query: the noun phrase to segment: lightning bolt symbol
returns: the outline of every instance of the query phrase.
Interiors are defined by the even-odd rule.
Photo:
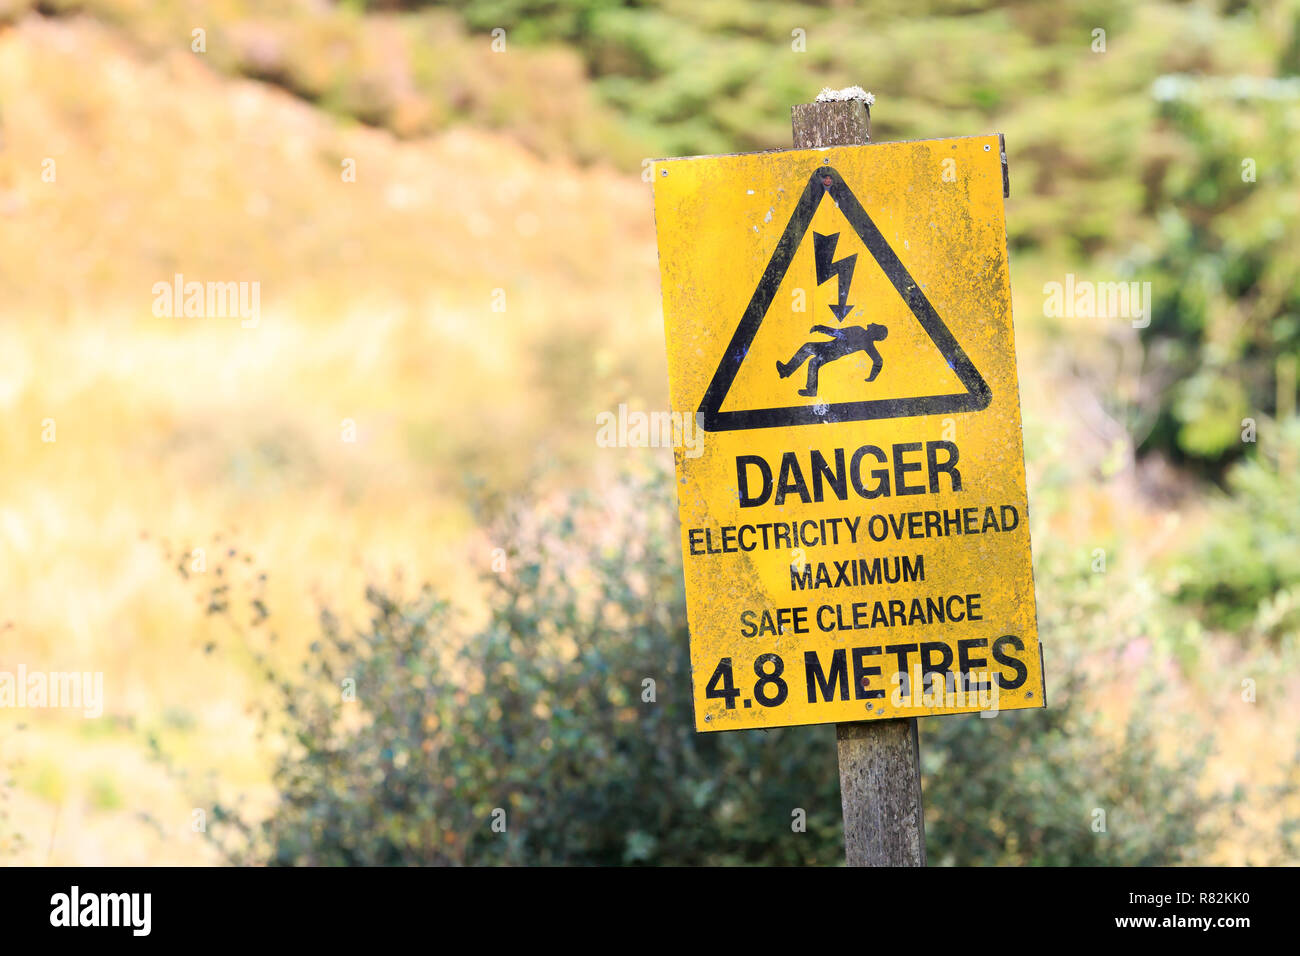
[[[827,236],[814,232],[814,253],[817,284],[821,285],[837,274],[839,278],[838,295],[838,303],[827,306],[841,323],[852,307],[846,302],[857,258],[857,253],[838,261],[832,261],[839,236],[838,233]]]

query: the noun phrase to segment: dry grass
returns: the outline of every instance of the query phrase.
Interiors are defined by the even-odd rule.
[[[93,22],[30,19],[0,34],[4,151],[0,156],[0,286],[5,304],[0,366],[0,627],[0,666],[105,672],[106,717],[101,723],[58,711],[27,711],[25,732],[13,736],[14,712],[3,715],[4,756],[19,757],[16,817],[30,863],[179,862],[202,858],[182,790],[146,759],[142,735],[157,731],[189,768],[216,768],[227,790],[264,784],[266,764],[253,739],[248,703],[256,685],[248,660],[217,632],[164,554],[205,548],[210,578],[229,545],[269,572],[268,593],[286,658],[303,652],[313,636],[317,596],[346,611],[358,610],[365,580],[398,574],[432,580],[470,609],[491,552],[464,504],[467,481],[513,491],[547,458],[586,471],[594,454],[594,412],[608,394],[649,402],[664,392],[649,196],[640,182],[539,160],[505,139],[466,131],[412,144],[337,122],[271,87],[219,77],[184,53],[145,63],[116,33]],[[262,314],[257,329],[242,329],[238,318],[156,318],[151,287],[176,272],[201,281],[258,281]],[[156,812],[170,831],[164,838],[134,819],[141,809]],[[341,179],[343,158],[356,159],[356,183]],[[55,159],[55,182],[40,178],[45,158]],[[506,311],[492,311],[495,289],[505,289]],[[343,441],[345,418],[356,422],[356,442]],[[54,421],[56,441],[41,441],[45,420]]]

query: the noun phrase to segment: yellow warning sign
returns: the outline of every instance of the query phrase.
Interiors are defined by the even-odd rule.
[[[693,415],[705,433],[702,450],[676,456],[697,730],[706,731],[1041,707],[1045,702],[1033,584],[1005,232],[999,139],[995,136],[658,161],[655,194],[672,408]]]

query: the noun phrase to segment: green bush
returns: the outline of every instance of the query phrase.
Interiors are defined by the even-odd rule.
[[[1152,248],[1134,254],[1127,267],[1153,283],[1154,303],[1151,323],[1141,337],[1161,380],[1168,383],[1154,428],[1144,443],[1144,450],[1159,449],[1217,476],[1246,450],[1239,436],[1243,418],[1277,414],[1279,401],[1293,404],[1295,382],[1279,381],[1280,362],[1293,361],[1300,349],[1300,209],[1294,199],[1300,188],[1292,103],[1270,101],[1261,94],[1230,96],[1238,81],[1223,77],[1166,77],[1157,86],[1158,128],[1164,139],[1163,155],[1149,163],[1147,206],[1156,213],[1158,227]]]
[[[1178,598],[1199,608],[1211,626],[1274,639],[1300,633],[1300,504],[1300,422],[1294,418],[1284,427],[1268,425],[1259,436],[1257,453],[1229,469],[1226,482],[1230,495],[1220,495],[1211,503],[1204,530],[1192,551],[1181,559],[1175,571]]]
[[[922,751],[927,837],[932,862],[965,865],[1162,865],[1199,862],[1219,837],[1216,811],[1234,804],[1236,794],[1197,792],[1211,744],[1208,739],[1185,739],[1173,758],[1157,754],[1157,716],[1162,712],[1163,690],[1154,680],[1141,681],[1127,722],[1115,728],[1084,703],[1091,656],[1094,671],[1109,655],[1087,633],[1116,601],[1115,582],[1089,580],[1093,574],[1055,577],[1039,593],[1055,588],[1065,591],[1071,599],[1064,605],[1039,607],[1048,674],[1048,709],[1040,711],[1005,712],[992,719],[975,716],[922,720]]]
[[[279,702],[263,715],[269,730],[283,738],[274,780],[280,798],[269,818],[252,821],[232,806],[217,806],[209,833],[232,861],[304,864],[833,864],[843,859],[834,732],[829,726],[701,735],[693,731],[684,609],[671,479],[618,483],[603,500],[577,498],[517,516],[493,539],[513,541],[505,568],[489,577],[491,617],[470,630],[429,590],[404,601],[375,588],[367,594],[374,616],[355,629],[323,613],[320,640],[297,678],[274,676]],[[1202,747],[1191,741],[1183,759],[1170,763],[1156,756],[1152,727],[1139,718],[1118,734],[1105,732],[1081,702],[1083,647],[1049,656],[1050,710],[922,721],[929,852],[934,863],[1168,863],[1194,859],[1210,838],[1204,819],[1223,796],[1195,797]],[[1072,640],[1077,608],[1063,607],[1052,624],[1052,649]],[[1094,808],[1108,811],[1108,832],[1093,831]],[[807,832],[791,828],[798,809],[806,811]],[[1085,600],[1102,602],[1106,592],[1091,587]],[[1063,583],[1070,595],[1085,593],[1081,583]]]

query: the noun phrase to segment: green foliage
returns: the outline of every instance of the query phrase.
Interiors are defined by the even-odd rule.
[[[830,726],[702,735],[693,731],[681,572],[667,476],[612,486],[603,500],[577,498],[517,515],[494,539],[515,542],[505,569],[491,579],[491,617],[478,628],[461,629],[447,606],[428,591],[406,601],[372,588],[373,618],[355,629],[324,613],[319,643],[298,679],[274,678],[281,705],[263,718],[284,741],[274,779],[280,798],[269,818],[252,823],[232,807],[218,806],[209,833],[235,861],[289,864],[832,864],[843,858],[834,737]],[[1049,620],[1054,648],[1077,646],[1050,663],[1051,709],[996,717],[942,718],[923,722],[928,841],[932,860],[944,863],[1170,863],[1194,858],[1206,839],[1204,817],[1223,798],[1195,796],[1202,752],[1193,741],[1184,757],[1170,763],[1156,755],[1153,729],[1142,717],[1117,730],[1103,727],[1080,699],[1084,637],[1075,605]],[[1100,604],[1104,592],[1064,581],[1070,598]],[[1093,807],[1106,808],[1110,828],[1100,835],[1091,829]],[[806,811],[807,833],[792,830],[795,810]],[[355,700],[341,699],[340,687],[355,680]],[[505,833],[491,827],[497,809],[504,810]],[[642,698],[653,679],[655,700]]]
[[[1300,78],[1293,78],[1290,87],[1216,77],[1169,77],[1156,89],[1167,153],[1150,178],[1148,205],[1158,211],[1158,234],[1154,254],[1137,254],[1129,267],[1152,282],[1155,296],[1152,323],[1142,334],[1149,354],[1158,358],[1163,376],[1172,383],[1145,448],[1157,448],[1195,462],[1220,465],[1240,457],[1244,447],[1238,435],[1243,419],[1277,412],[1279,357],[1300,354],[1300,208],[1294,199],[1300,191],[1300,152],[1296,152],[1295,103],[1300,96]],[[1268,99],[1273,88],[1285,94],[1279,102]]]
[[[1210,747],[1208,739],[1186,739],[1174,757],[1162,757],[1155,746],[1164,693],[1156,681],[1144,681],[1126,723],[1117,727],[1081,700],[1089,684],[1087,665],[1107,656],[1082,621],[1097,622],[1117,595],[1083,577],[1052,577],[1049,588],[1067,592],[1066,604],[1039,609],[1048,663],[1048,709],[1001,713],[996,718],[958,717],[923,721],[922,752],[924,765],[927,838],[935,863],[994,865],[1163,865],[1198,862],[1218,837],[1213,813],[1235,802],[1235,794],[1197,792]]]
[[[600,96],[655,156],[772,148],[789,142],[788,109],[826,86],[866,85],[881,96],[874,118],[876,140],[1005,131],[1017,208],[1007,223],[1013,249],[1044,249],[1098,266],[1103,281],[1150,281],[1154,316],[1141,338],[1157,389],[1140,442],[1142,452],[1161,451],[1216,478],[1243,450],[1235,437],[1241,418],[1275,412],[1277,356],[1300,353],[1300,163],[1295,108],[1299,98],[1300,3],[1239,2],[1212,10],[1199,5],[1058,1],[1006,5],[981,0],[879,3],[868,11],[816,3],[574,0],[450,3],[476,32],[502,26],[525,43],[563,43],[579,53]],[[1105,47],[1096,46],[1096,29],[1105,30]],[[990,55],[989,36],[998,36],[997,55]]]
[[[938,108],[972,119],[989,115],[1017,97],[1022,82],[1044,79],[1059,67],[1033,49],[1059,44],[1058,57],[1087,37],[1087,28],[1103,20],[1113,27],[1128,21],[1121,3],[1068,1],[1026,5],[1007,13],[993,0],[891,0],[862,11],[852,6],[790,0],[726,0],[704,4],[682,0],[573,0],[569,3],[539,0],[454,0],[429,4],[455,8],[474,32],[502,27],[524,44],[563,43],[579,52],[601,95],[660,156],[770,148],[789,141],[789,106],[812,98],[822,87],[872,83],[891,100],[879,130],[887,138],[917,138],[935,133],[926,126]],[[988,56],[987,37],[996,32],[1018,56]]]
[[[1198,607],[1212,626],[1273,638],[1300,633],[1300,484],[1300,420],[1293,419],[1284,427],[1269,426],[1259,436],[1257,455],[1236,465],[1228,472],[1227,485],[1231,495],[1219,497],[1211,507],[1205,529],[1193,549],[1177,567],[1177,597]]]
[[[427,592],[407,602],[371,589],[372,621],[355,632],[323,614],[321,639],[300,681],[279,680],[286,748],[274,775],[281,802],[269,820],[253,826],[228,807],[218,807],[211,832],[234,860],[322,864],[419,864],[830,863],[838,857],[838,809],[833,735],[826,730],[697,736],[692,725],[681,578],[665,500],[656,520],[615,528],[621,534],[586,553],[568,553],[564,542],[602,532],[599,508],[578,508],[515,530],[520,550],[494,585],[492,619],[467,638],[452,633],[447,607]],[[808,833],[791,832],[791,810],[806,808]],[[356,701],[342,702],[338,688],[345,678],[355,679]],[[495,809],[505,810],[506,832],[492,831]],[[642,701],[645,679],[656,681],[656,701]]]

